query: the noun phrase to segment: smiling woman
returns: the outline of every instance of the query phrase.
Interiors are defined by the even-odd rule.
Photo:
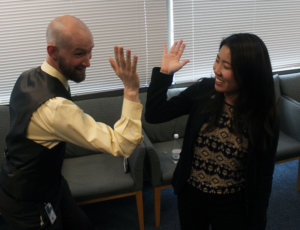
[[[226,46],[222,46],[216,59],[213,68],[215,75],[215,87],[216,91],[224,94],[224,101],[230,105],[234,105],[235,100],[238,95],[238,86],[236,81],[233,75],[233,73],[231,65],[231,57],[230,48]]]
[[[159,123],[168,121],[184,115],[189,115],[181,153],[173,177],[172,184],[177,195],[179,216],[182,230],[207,230],[210,226],[215,230],[265,229],[267,208],[271,190],[274,160],[279,134],[275,103],[275,95],[271,64],[267,48],[264,43],[258,36],[248,33],[239,33],[230,36],[221,41],[214,66],[215,78],[205,78],[189,87],[178,95],[167,100],[167,91],[172,82],[174,73],[180,70],[190,60],[180,60],[185,48],[183,41],[175,42],[168,53],[165,47],[160,68],[154,68],[147,96],[145,116],[146,120],[151,123]]]

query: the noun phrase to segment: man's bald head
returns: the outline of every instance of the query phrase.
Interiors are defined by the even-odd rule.
[[[86,25],[79,19],[73,16],[69,15],[65,15],[54,19],[48,26],[47,31],[47,56],[46,61],[52,66],[65,76],[68,80],[72,80],[76,82],[82,82],[85,78],[85,72],[86,68],[90,66],[90,60],[92,56],[92,50],[94,46],[92,34]]]
[[[79,39],[83,35],[89,35],[92,39],[92,35],[89,29],[84,22],[83,22],[79,19],[73,16],[69,15],[65,15],[55,18],[48,26],[46,36],[48,45],[50,44],[60,48],[64,48],[69,45],[70,45],[71,42],[74,42],[74,40]]]

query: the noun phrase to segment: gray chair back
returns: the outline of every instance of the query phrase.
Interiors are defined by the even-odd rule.
[[[0,115],[1,119],[0,126],[0,169],[1,171],[1,166],[4,158],[4,154],[6,147],[5,139],[7,134],[8,134],[9,128],[10,119],[9,110],[9,106],[5,105],[1,105],[0,108]]]

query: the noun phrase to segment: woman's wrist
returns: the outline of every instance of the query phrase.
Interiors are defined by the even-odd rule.
[[[160,69],[160,73],[167,75],[171,75],[173,74],[168,71],[168,70],[161,67]]]

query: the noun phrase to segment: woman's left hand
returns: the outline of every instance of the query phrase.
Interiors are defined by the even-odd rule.
[[[180,60],[181,57],[185,48],[185,45],[181,39],[178,43],[178,41],[174,42],[174,43],[169,52],[167,52],[167,47],[168,46],[164,45],[164,53],[162,59],[160,72],[166,74],[170,75],[181,69],[184,65],[188,63],[189,61],[188,59],[181,61]]]

